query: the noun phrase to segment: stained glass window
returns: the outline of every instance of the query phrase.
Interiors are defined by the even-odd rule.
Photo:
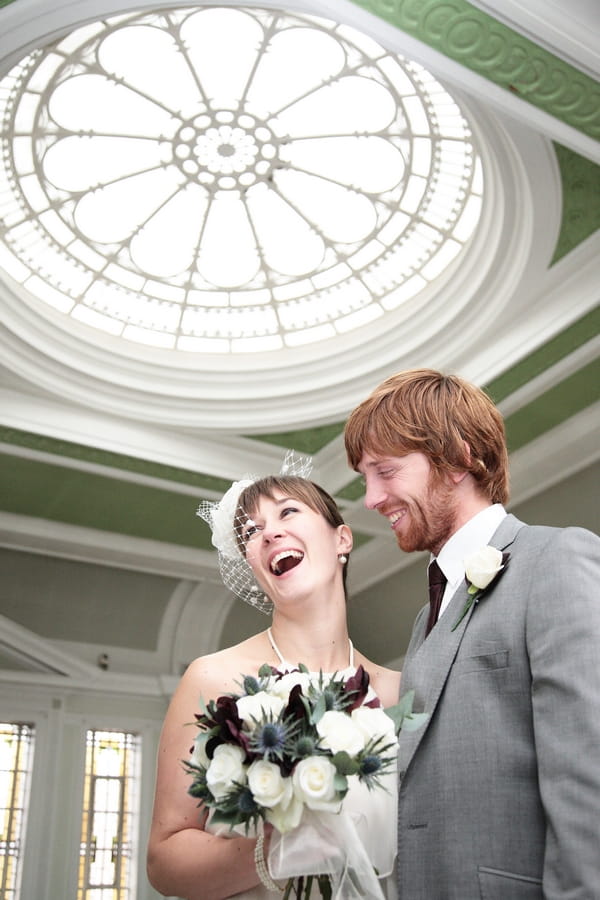
[[[34,728],[32,724],[12,723],[0,723],[0,896],[5,900],[18,900],[23,856],[23,848],[33,757]]]
[[[136,900],[136,838],[138,823],[138,801],[140,750],[140,737],[131,733],[112,731],[88,730],[86,737],[85,778],[77,900]]]

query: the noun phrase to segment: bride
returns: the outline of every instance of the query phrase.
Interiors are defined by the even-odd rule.
[[[283,882],[275,883],[267,867],[271,826],[267,825],[257,848],[257,839],[211,829],[209,818],[187,792],[191,781],[181,762],[189,758],[194,732],[188,726],[200,708],[200,697],[206,702],[227,693],[238,693],[241,675],[255,674],[265,662],[283,671],[304,663],[311,672],[352,674],[360,664],[369,673],[371,696],[375,693],[385,708],[398,702],[400,673],[378,666],[353,647],[347,629],[345,581],[353,537],[331,496],[305,477],[285,475],[235,482],[219,504],[204,504],[198,512],[210,522],[225,584],[258,608],[272,611],[271,626],[239,644],[195,660],[182,677],[167,712],[159,746],[154,808],[148,848],[148,878],[162,895],[193,900],[219,900],[235,896],[251,900],[282,897]],[[391,787],[368,791],[355,775],[342,807],[353,817],[358,834],[379,876],[382,896],[390,900],[396,896],[393,871],[396,848],[396,773],[390,772]],[[315,887],[310,897],[320,896]]]

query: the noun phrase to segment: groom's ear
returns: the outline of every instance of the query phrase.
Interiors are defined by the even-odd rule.
[[[466,476],[470,474],[471,466],[471,449],[469,443],[463,440],[464,454],[464,459],[463,461],[464,469],[452,470],[447,472],[447,476],[450,482],[454,484],[458,484],[463,481]]]

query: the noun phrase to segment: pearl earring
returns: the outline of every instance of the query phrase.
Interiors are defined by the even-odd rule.
[[[341,554],[338,558],[341,565],[342,564],[343,565],[347,563],[348,559],[346,555],[345,554]]]

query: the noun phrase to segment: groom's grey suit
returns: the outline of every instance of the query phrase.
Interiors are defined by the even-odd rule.
[[[529,526],[507,515],[489,543],[511,554],[507,568],[453,631],[468,598],[466,584],[458,590],[426,640],[427,606],[418,614],[403,669],[402,692],[415,689],[414,709],[431,714],[423,729],[400,733],[399,842],[398,868],[400,900],[540,900],[598,900],[600,896],[600,539],[590,531]]]

